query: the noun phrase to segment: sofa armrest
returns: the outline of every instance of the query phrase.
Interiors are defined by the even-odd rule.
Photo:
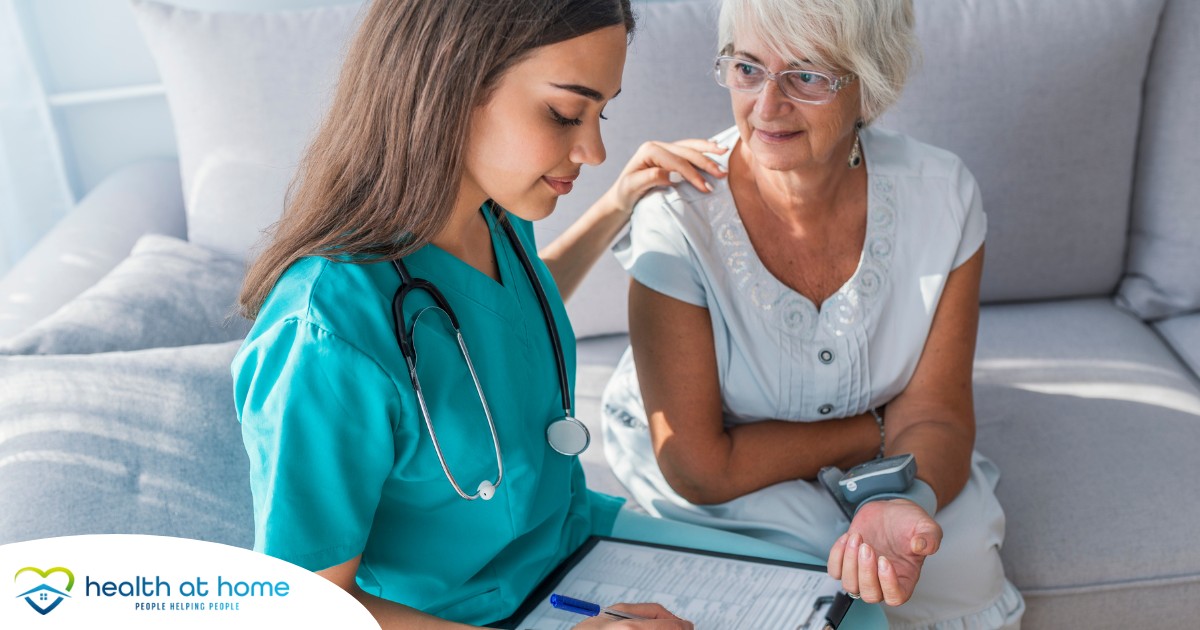
[[[128,255],[137,239],[147,233],[159,233],[186,239],[186,219],[177,162],[171,158],[136,163],[112,174],[90,192],[0,280],[0,339],[12,337],[51,313],[99,280]]]

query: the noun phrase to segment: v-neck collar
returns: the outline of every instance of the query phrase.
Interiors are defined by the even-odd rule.
[[[443,294],[454,293],[483,307],[512,322],[521,321],[520,301],[517,295],[520,285],[516,280],[517,272],[524,273],[516,268],[512,246],[492,212],[490,201],[479,210],[484,214],[495,255],[500,282],[431,242],[404,258],[406,263],[412,267],[414,277],[424,278],[435,284]]]
[[[867,226],[862,249],[854,273],[831,295],[818,305],[807,297],[789,287],[767,269],[751,243],[728,186],[728,180],[718,180],[717,187],[723,187],[727,194],[710,201],[722,256],[739,287],[749,300],[785,330],[793,333],[803,331],[808,335],[816,334],[818,327],[833,335],[847,334],[848,329],[861,324],[874,301],[884,293],[889,281],[896,218],[894,180],[879,167],[879,161],[867,160],[868,176]],[[861,147],[866,158],[874,147],[874,137],[870,127],[860,131]],[[726,157],[740,140],[736,127],[726,132],[733,134]],[[876,167],[874,175],[869,169]]]

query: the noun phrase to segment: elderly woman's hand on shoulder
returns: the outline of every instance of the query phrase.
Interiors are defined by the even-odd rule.
[[[863,601],[898,606],[908,601],[916,586],[925,559],[938,551],[942,538],[942,528],[922,507],[906,499],[870,502],[862,506],[855,515],[848,531],[836,540],[829,554],[828,569],[831,576],[842,581],[843,588],[849,593],[859,595]]]
[[[715,154],[724,153],[727,149],[709,140],[686,139],[673,142],[648,141],[642,144],[629,161],[605,195],[607,203],[629,214],[638,200],[653,188],[686,181],[702,192],[711,192],[711,186],[703,179],[702,171],[720,179],[726,176],[726,170],[704,153]]]

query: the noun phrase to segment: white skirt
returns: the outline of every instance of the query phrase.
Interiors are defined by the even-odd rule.
[[[799,480],[780,483],[718,505],[694,505],[679,496],[663,478],[655,457],[631,356],[627,350],[605,391],[602,400],[605,456],[615,474],[643,509],[651,515],[731,531],[801,550],[819,558],[827,558],[831,546],[850,524],[819,483]],[[899,607],[884,607],[891,628],[981,629],[1018,628],[1025,606],[1021,595],[1005,577],[999,553],[1004,537],[1005,515],[993,491],[1000,475],[996,465],[976,451],[972,456],[971,476],[960,495],[935,515],[944,532],[940,550],[925,561],[920,579],[910,601]]]

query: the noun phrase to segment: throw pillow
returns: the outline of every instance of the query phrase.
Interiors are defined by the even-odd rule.
[[[129,256],[96,284],[24,332],[0,344],[0,354],[78,354],[221,342],[244,338],[250,323],[233,313],[243,274],[243,264],[198,246],[169,236],[145,235],[137,242]]]
[[[303,152],[331,97],[345,48],[357,22],[360,3],[299,10],[256,12],[205,12],[142,0],[134,0],[133,8],[165,86],[179,152],[190,241],[240,259],[259,241],[262,230],[277,220],[282,211],[287,188]]]

